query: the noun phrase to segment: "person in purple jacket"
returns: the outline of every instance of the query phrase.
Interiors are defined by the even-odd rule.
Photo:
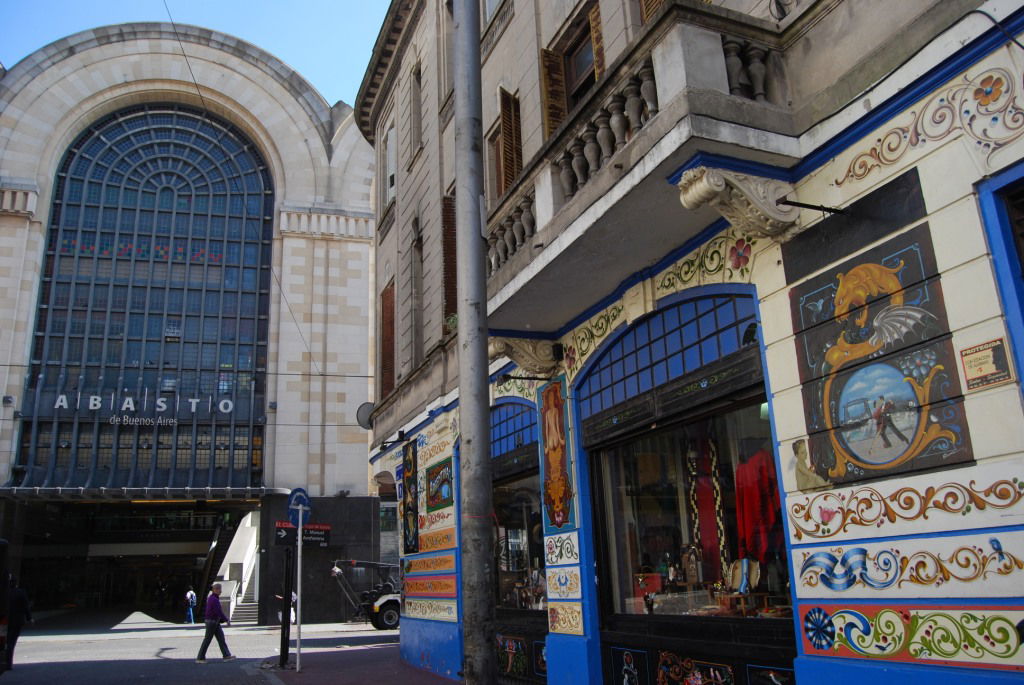
[[[222,591],[221,583],[214,583],[206,601],[205,610],[205,635],[196,659],[196,663],[206,663],[206,651],[215,636],[223,656],[224,660],[232,660],[236,657],[229,652],[220,623],[226,623],[230,626],[230,621],[223,613],[220,602],[220,595]]]

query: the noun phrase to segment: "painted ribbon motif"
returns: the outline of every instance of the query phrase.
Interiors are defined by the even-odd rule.
[[[1024,481],[1014,477],[1000,480],[984,488],[979,488],[973,480],[966,484],[951,482],[937,487],[929,486],[920,491],[910,486],[900,488],[887,496],[872,487],[861,487],[846,495],[836,491],[823,492],[800,499],[795,498],[787,513],[794,528],[794,537],[828,538],[846,532],[850,527],[881,526],[898,520],[911,521],[927,519],[930,512],[958,513],[965,516],[975,509],[1008,509],[1024,499]]]
[[[811,555],[803,562],[800,573],[802,577],[819,570],[818,576],[811,575],[806,584],[815,585],[819,582],[832,591],[845,591],[859,582],[874,589],[884,589],[895,583],[898,577],[899,561],[893,552],[886,550],[878,554],[872,561],[875,566],[887,576],[880,578],[872,578],[868,566],[869,556],[865,547],[850,548],[839,558],[828,552],[818,552]]]
[[[845,591],[859,583],[874,589],[885,589],[895,585],[901,587],[908,583],[923,586],[939,586],[952,580],[966,583],[984,579],[993,574],[1005,576],[1024,569],[1024,561],[1004,549],[998,538],[992,536],[988,541],[992,551],[987,553],[982,547],[963,545],[946,557],[923,549],[903,557],[898,549],[881,551],[876,555],[869,554],[865,548],[850,548],[839,558],[828,552],[805,554],[800,573],[802,584],[813,588],[819,584],[833,591]],[[873,578],[868,569],[872,566],[884,575],[880,578]]]

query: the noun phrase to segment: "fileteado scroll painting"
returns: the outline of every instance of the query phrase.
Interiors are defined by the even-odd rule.
[[[973,460],[956,360],[950,337],[941,287],[927,223],[921,225],[792,289],[791,300],[809,441],[808,465],[798,471],[801,488],[866,479]]]

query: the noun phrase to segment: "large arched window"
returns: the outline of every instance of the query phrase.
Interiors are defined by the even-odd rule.
[[[66,153],[57,172],[48,229],[15,485],[107,487],[247,487],[261,482],[269,301],[273,198],[271,178],[259,151],[241,130],[205,112],[180,105],[153,104],[125,109],[103,118],[80,135]]]
[[[727,294],[692,299],[658,311],[645,319],[614,342],[593,365],[578,391],[582,416],[586,418],[727,356],[756,341],[751,331],[756,330],[754,302],[751,296]]]

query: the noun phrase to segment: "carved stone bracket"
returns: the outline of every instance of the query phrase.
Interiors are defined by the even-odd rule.
[[[555,342],[544,340],[498,337],[489,339],[488,350],[489,362],[503,356],[507,357],[526,373],[531,375],[550,376],[555,372],[559,364],[559,360],[555,358]]]
[[[732,172],[722,169],[701,166],[685,171],[678,184],[681,205],[691,211],[707,205],[715,209],[734,227],[744,233],[780,239],[795,226],[799,215],[797,207],[779,206],[775,202],[794,190],[791,185],[782,181]]]

